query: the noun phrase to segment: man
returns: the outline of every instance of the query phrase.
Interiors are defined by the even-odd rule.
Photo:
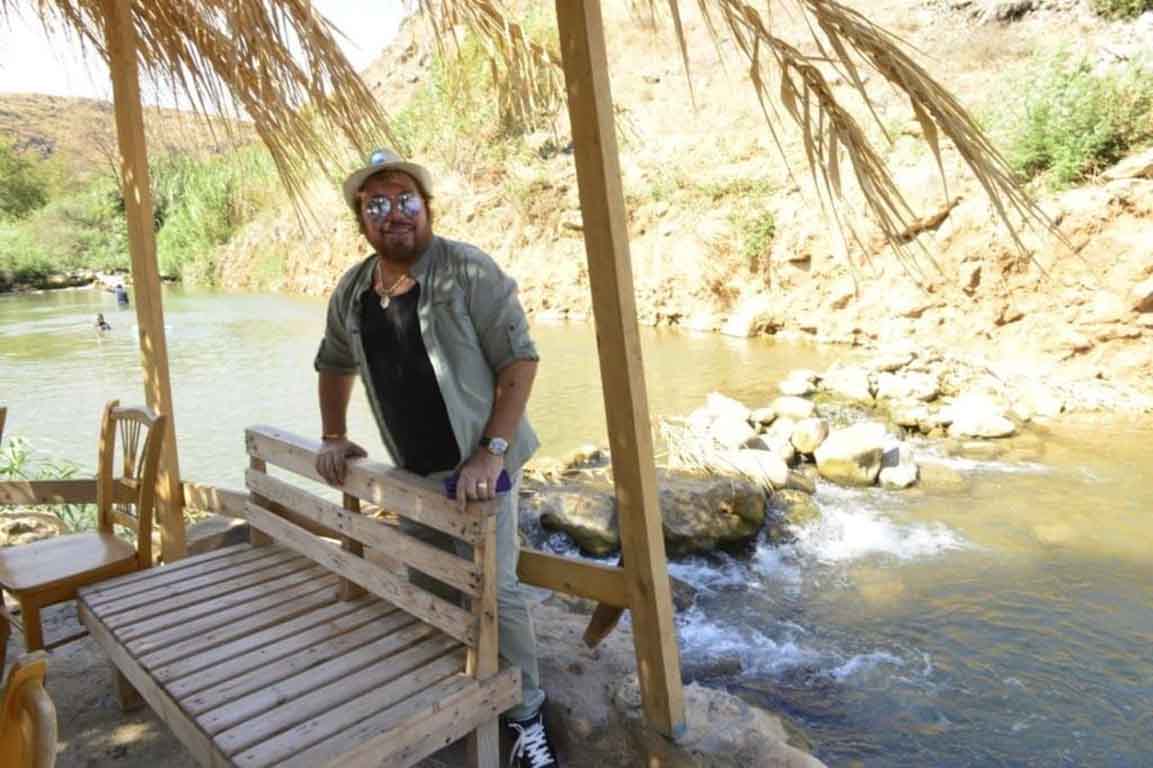
[[[329,302],[325,335],[315,360],[322,425],[322,448],[317,460],[317,471],[332,484],[343,482],[348,461],[367,454],[346,435],[346,411],[356,375],[361,378],[384,443],[396,465],[422,475],[443,476],[456,469],[458,501],[498,499],[497,542],[500,653],[523,670],[523,704],[504,714],[520,768],[542,768],[560,766],[544,726],[534,630],[517,576],[517,499],[521,468],[539,444],[524,414],[539,360],[514,283],[487,254],[472,246],[438,237],[432,232],[431,175],[422,166],[404,161],[388,150],[377,150],[367,165],[350,175],[343,184],[344,197],[374,253],[349,270],[339,282]],[[511,490],[497,495],[502,469],[510,476]]]

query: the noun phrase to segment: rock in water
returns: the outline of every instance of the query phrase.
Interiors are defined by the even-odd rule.
[[[822,388],[841,398],[854,402],[873,403],[873,397],[868,371],[860,367],[848,366],[833,366],[824,375],[821,382]]]
[[[593,556],[605,556],[619,550],[620,546],[616,500],[611,493],[589,489],[575,490],[540,491],[533,499],[533,505],[539,509],[540,525],[546,529],[563,531],[568,534],[582,551]]]
[[[743,544],[755,538],[764,523],[766,511],[766,500],[761,488],[750,482],[720,477],[701,478],[684,475],[664,474],[659,478],[659,494],[665,540],[671,553],[684,554],[712,551],[719,546],[727,547]]]
[[[957,438],[971,437],[984,438],[996,438],[1009,436],[1017,432],[1014,423],[1005,417],[999,406],[990,399],[982,395],[969,394],[956,399],[947,409],[951,421],[948,431],[950,436]]]
[[[878,477],[878,481],[881,487],[892,490],[898,490],[910,487],[916,482],[918,475],[918,468],[913,455],[911,447],[904,443],[898,443],[886,449],[882,458],[882,468]]]
[[[829,425],[824,419],[816,418],[807,418],[797,423],[792,432],[790,439],[791,444],[802,454],[813,454],[829,434]]]
[[[815,409],[815,403],[802,397],[786,395],[775,399],[770,406],[779,418],[788,418],[799,421],[813,416]]]
[[[831,433],[815,452],[818,470],[823,478],[840,484],[858,486],[874,485],[880,471],[886,438],[885,426],[875,422],[863,422]]]

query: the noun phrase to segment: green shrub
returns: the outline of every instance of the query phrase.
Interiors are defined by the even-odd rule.
[[[1091,5],[1094,12],[1099,15],[1108,18],[1134,19],[1146,11],[1153,10],[1153,0],[1091,0]]]
[[[1002,103],[1013,105],[995,115],[1009,162],[1026,180],[1040,177],[1054,187],[1063,187],[1077,182],[1119,160],[1132,148],[1153,138],[1153,76],[1134,65],[1118,73],[1096,74],[1087,60],[1073,60],[1064,54],[1035,61],[1030,74],[1008,84]]]
[[[48,181],[40,161],[16,150],[7,144],[0,144],[0,218],[21,218],[44,205],[48,198]]]
[[[758,272],[771,248],[775,233],[775,219],[772,213],[766,210],[760,210],[751,212],[736,222],[741,245],[741,256],[751,272]]]
[[[78,466],[68,461],[55,462],[51,461],[34,462],[26,441],[18,437],[5,440],[5,445],[0,451],[0,480],[57,480],[72,479],[78,471]],[[0,507],[15,512],[25,512],[52,515],[61,520],[73,533],[96,528],[96,506],[91,504],[53,504],[15,507]]]

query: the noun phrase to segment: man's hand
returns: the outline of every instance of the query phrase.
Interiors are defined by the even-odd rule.
[[[345,439],[323,441],[317,457],[316,468],[319,474],[331,485],[343,485],[347,470],[347,460],[366,457],[367,453],[362,447],[345,438]]]
[[[504,463],[503,457],[495,455],[483,448],[478,448],[473,454],[460,468],[457,486],[457,501],[462,505],[471,500],[489,500],[495,498],[497,480]]]

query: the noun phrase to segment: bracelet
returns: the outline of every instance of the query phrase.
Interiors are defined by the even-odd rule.
[[[339,433],[326,433],[322,434],[322,441],[341,440],[346,439],[347,435],[346,431]]]

